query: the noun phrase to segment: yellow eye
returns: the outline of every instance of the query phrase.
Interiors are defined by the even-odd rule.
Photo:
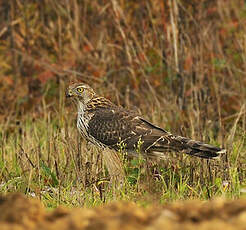
[[[83,90],[82,88],[77,88],[77,92],[81,93]]]

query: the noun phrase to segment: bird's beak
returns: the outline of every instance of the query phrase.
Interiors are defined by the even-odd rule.
[[[66,93],[66,97],[69,98],[67,97],[72,97],[73,95],[72,91],[71,90],[67,90]]]

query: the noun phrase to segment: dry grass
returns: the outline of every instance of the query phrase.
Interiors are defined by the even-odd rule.
[[[246,80],[245,53],[246,49],[245,34],[246,7],[244,1],[205,0],[201,1],[159,1],[143,2],[110,0],[112,1],[53,1],[49,0],[39,1],[12,0],[0,4],[0,68],[0,121],[1,153],[0,168],[1,184],[0,188],[1,192],[20,191],[39,197],[52,207],[60,203],[71,205],[93,205],[115,199],[127,199],[137,200],[141,202],[195,198],[207,199],[219,195],[235,198],[242,195],[246,177],[245,116]],[[75,126],[75,111],[64,98],[65,87],[71,80],[78,80],[89,83],[99,93],[126,107],[134,109],[139,108],[144,117],[172,132],[226,147],[229,153],[219,161],[206,161],[176,154],[164,162],[154,163],[140,158],[124,162],[125,175],[124,184],[121,189],[114,188],[108,177],[108,171],[103,165],[102,153],[82,141],[78,135]]]

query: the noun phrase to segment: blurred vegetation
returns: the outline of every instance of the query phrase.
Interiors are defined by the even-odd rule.
[[[245,108],[246,90],[246,5],[244,0],[191,0],[144,1],[102,0],[58,0],[11,0],[0,2],[0,148],[0,188],[2,192],[20,191],[38,196],[42,199],[49,201],[48,206],[54,206],[58,203],[74,204],[88,201],[89,205],[118,197],[112,190],[98,152],[94,149],[89,149],[77,134],[75,125],[76,111],[64,98],[66,86],[73,81],[82,81],[88,83],[99,93],[128,108],[139,109],[143,116],[171,132],[201,140],[228,148],[228,155],[223,157],[222,162],[209,162],[178,155],[159,165],[151,165],[145,169],[146,162],[134,160],[126,163],[127,183],[125,193],[118,194],[121,199],[136,199],[144,196],[145,192],[164,200],[183,199],[197,197],[203,199],[225,194],[229,197],[238,197],[246,184]],[[55,197],[54,201],[47,196]],[[84,192],[86,187],[90,193]],[[98,164],[93,166],[96,159]],[[95,195],[101,199],[94,199]]]

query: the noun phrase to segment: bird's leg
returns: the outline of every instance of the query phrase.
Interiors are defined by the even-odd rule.
[[[121,161],[119,153],[109,149],[105,149],[103,152],[103,160],[106,167],[108,171],[110,178],[110,182],[113,187],[114,185],[116,189],[123,186],[125,177],[123,162]]]

